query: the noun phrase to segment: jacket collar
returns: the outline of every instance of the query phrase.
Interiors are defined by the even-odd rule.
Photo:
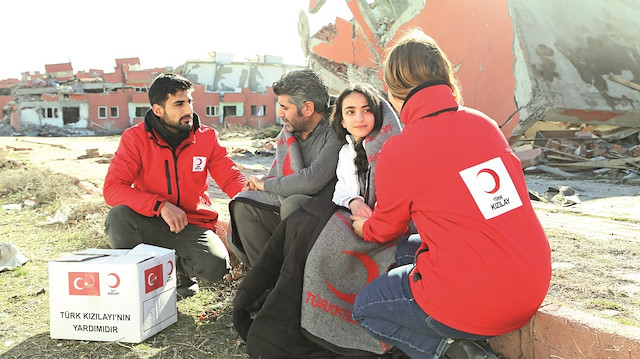
[[[437,80],[439,81],[428,81],[418,86],[411,91],[405,100],[401,110],[400,119],[405,125],[425,117],[436,115],[443,111],[451,110],[455,110],[459,107],[452,90],[446,82]]]

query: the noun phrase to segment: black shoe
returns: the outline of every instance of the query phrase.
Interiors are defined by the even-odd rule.
[[[199,286],[195,278],[189,277],[183,274],[178,274],[177,278],[177,282],[176,293],[179,299],[190,297],[196,294],[199,290]]]
[[[498,359],[497,355],[493,351],[488,341],[482,340],[475,341],[466,339],[458,339],[447,345],[445,349],[442,357],[448,359]]]

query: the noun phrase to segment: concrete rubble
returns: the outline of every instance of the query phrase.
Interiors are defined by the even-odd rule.
[[[640,127],[640,35],[640,8],[630,1],[616,0],[604,2],[565,1],[485,0],[456,2],[344,0],[354,16],[348,20],[338,17],[315,34],[310,34],[309,21],[323,6],[325,1],[310,1],[308,12],[302,12],[299,21],[302,46],[309,59],[309,66],[320,72],[327,81],[332,91],[338,93],[350,82],[367,81],[383,90],[380,71],[385,50],[408,29],[418,26],[435,39],[448,55],[457,73],[466,105],[481,110],[496,120],[507,137],[520,136],[537,121],[551,121],[585,125],[603,125],[630,127]]]

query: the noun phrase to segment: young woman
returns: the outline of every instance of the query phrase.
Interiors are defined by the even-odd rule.
[[[373,210],[367,203],[374,197],[370,183],[373,179],[370,172],[371,168],[365,148],[365,142],[370,142],[378,136],[367,137],[373,133],[378,134],[382,127],[383,117],[381,104],[378,94],[371,88],[365,85],[356,84],[346,88],[339,96],[336,101],[331,123],[339,138],[344,139],[345,143],[339,153],[339,158],[336,172],[337,176],[337,181],[334,192],[333,199],[334,203],[349,208],[354,215],[369,216]],[[382,146],[377,146],[376,151]]]
[[[352,215],[354,230],[367,241],[383,243],[393,240],[406,231],[411,219],[415,223],[421,240],[414,264],[400,266],[377,278],[358,293],[354,307],[353,319],[374,337],[399,348],[412,358],[496,358],[485,339],[513,331],[525,325],[537,311],[547,292],[551,275],[550,250],[546,236],[531,205],[520,163],[494,121],[479,111],[463,107],[459,90],[450,62],[434,40],[417,29],[403,37],[391,48],[384,65],[384,80],[388,88],[390,102],[400,113],[400,120],[405,126],[401,133],[388,140],[378,157],[376,174],[377,204],[371,215]]]

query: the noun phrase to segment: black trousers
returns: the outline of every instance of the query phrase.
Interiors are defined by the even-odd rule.
[[[212,230],[189,224],[179,233],[172,233],[168,224],[160,217],[149,217],[143,216],[123,205],[113,207],[109,212],[105,224],[105,230],[111,247],[115,249],[130,249],[141,243],[176,250],[176,264],[178,274],[214,282],[221,280],[230,270],[229,255],[224,244]]]

